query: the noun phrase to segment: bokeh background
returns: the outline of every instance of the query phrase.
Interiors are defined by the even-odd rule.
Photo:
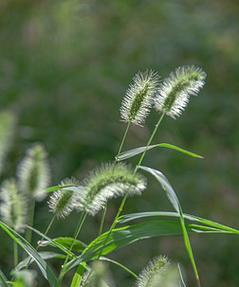
[[[120,102],[135,72],[149,68],[157,70],[162,77],[166,77],[176,66],[187,64],[200,65],[208,73],[207,84],[199,96],[193,98],[183,116],[177,120],[165,119],[155,142],[169,142],[189,149],[205,156],[205,160],[195,160],[171,151],[159,150],[148,153],[145,163],[161,170],[166,174],[177,191],[185,212],[216,220],[239,228],[239,198],[238,187],[239,155],[238,151],[239,133],[238,101],[239,81],[239,2],[234,0],[203,1],[133,0],[128,1],[92,0],[22,1],[0,0],[0,109],[13,111],[17,119],[17,126],[11,150],[3,170],[2,179],[15,175],[16,166],[27,148],[36,142],[41,142],[46,146],[51,164],[52,184],[58,183],[60,179],[73,175],[81,178],[100,163],[110,161],[115,153],[125,127],[119,117]],[[238,253],[239,239],[234,236],[193,236],[192,241],[202,280],[202,286],[233,287],[239,286],[239,257]],[[188,286],[194,286],[193,275],[181,238],[164,238],[140,242],[113,255],[137,272],[155,255],[166,254],[174,261],[181,262],[187,273]],[[161,190],[153,180],[143,197],[130,199],[127,205],[127,212],[154,210],[172,210]],[[158,116],[153,112],[144,128],[132,127],[125,149],[144,145]],[[9,270],[11,262],[11,244],[1,231],[0,236],[0,265],[3,270]],[[52,230],[51,236],[72,234],[79,215],[75,214],[66,220],[58,222]],[[45,202],[37,205],[35,226],[43,231],[50,219]],[[82,233],[82,239],[87,242],[94,238],[99,221],[99,217],[89,220]],[[112,268],[117,286],[131,286],[132,280],[118,269]],[[116,200],[111,202],[106,223],[111,222],[120,201]],[[46,286],[43,280],[38,286]]]

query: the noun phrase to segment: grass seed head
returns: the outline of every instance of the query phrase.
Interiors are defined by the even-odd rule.
[[[18,175],[19,187],[22,192],[25,193],[27,198],[29,199],[33,198],[39,201],[44,199],[47,195],[46,189],[49,184],[50,180],[50,174],[46,151],[45,150],[42,145],[37,144],[28,150],[26,155],[23,159],[18,168]]]
[[[3,182],[1,187],[0,196],[0,213],[3,220],[5,222],[10,226],[16,230],[17,232],[21,232],[25,230],[24,229],[26,221],[26,203],[24,195],[20,193],[17,187],[16,182],[14,179],[10,179]]]
[[[138,173],[135,174],[131,168],[121,163],[115,164],[107,164],[103,165],[98,169],[92,172],[85,180],[82,185],[83,191],[83,195],[77,204],[78,209],[83,210],[92,215],[97,214],[105,205],[108,200],[116,197],[123,196],[127,193],[130,195],[137,195],[141,194],[146,187],[146,182],[145,178]]]
[[[180,279],[179,274],[177,269],[174,265],[169,262],[167,258],[163,256],[159,256],[151,261],[140,274],[136,283],[136,287],[180,287]]]
[[[120,111],[121,115],[121,119],[126,122],[130,122],[139,125],[143,125],[146,118],[149,113],[153,103],[153,98],[157,90],[159,78],[157,73],[153,71],[149,70],[142,73],[140,72],[135,75],[132,82],[129,87],[124,98],[123,99]]]
[[[48,204],[50,211],[54,213],[58,218],[64,218],[70,214],[73,210],[75,207],[76,203],[81,196],[81,190],[82,188],[77,180],[73,179],[66,179],[61,182],[59,186],[59,190],[53,193],[50,197]]]
[[[171,117],[175,119],[175,118],[180,116],[186,107],[189,101],[191,95],[198,95],[199,91],[203,86],[205,82],[206,77],[206,73],[200,68],[193,66],[183,66],[178,68],[173,72],[161,83],[155,98],[155,106],[156,110],[162,112]]]

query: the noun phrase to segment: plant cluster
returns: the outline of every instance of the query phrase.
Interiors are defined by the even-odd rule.
[[[88,174],[85,179],[78,179],[72,178],[64,179],[56,186],[49,187],[50,183],[49,167],[47,161],[47,155],[43,147],[38,144],[29,149],[17,169],[16,179],[7,180],[2,183],[0,195],[0,208],[1,214],[0,229],[8,235],[13,241],[14,266],[11,273],[6,276],[0,268],[0,286],[36,286],[36,273],[32,268],[34,262],[50,286],[61,286],[65,284],[72,287],[87,286],[115,286],[114,280],[108,269],[106,264],[114,264],[134,278],[136,287],[186,287],[179,264],[172,263],[164,256],[158,256],[150,261],[140,274],[136,274],[128,267],[108,257],[112,252],[141,240],[154,237],[177,235],[182,237],[195,277],[197,285],[201,286],[199,274],[190,241],[189,232],[199,233],[239,234],[238,230],[215,222],[191,215],[185,215],[175,191],[166,176],[160,171],[151,167],[142,165],[148,151],[158,148],[167,148],[195,158],[203,158],[200,155],[168,143],[162,143],[152,144],[161,123],[165,116],[169,116],[175,119],[181,115],[189,102],[191,96],[196,96],[205,83],[206,75],[201,68],[193,66],[187,66],[178,68],[162,81],[156,72],[149,70],[135,75],[122,101],[120,112],[122,120],[127,123],[117,154],[112,162],[103,164]],[[129,196],[141,195],[147,188],[147,174],[153,176],[159,184],[173,207],[173,211],[143,212],[123,215],[124,208]],[[123,151],[124,145],[131,125],[143,125],[148,115],[154,108],[159,114],[159,118],[145,146]],[[80,214],[78,223],[72,237],[49,238],[48,234],[56,219],[61,220],[70,215],[74,210]],[[41,232],[34,227],[34,213],[35,203],[49,196],[48,201],[49,210],[52,214],[52,218],[45,231]],[[102,211],[98,235],[93,241],[86,243],[79,240],[81,229],[87,220],[87,216],[95,216]],[[105,218],[109,200],[118,197],[122,197],[121,203],[111,225],[105,232]],[[59,260],[60,264],[57,276],[48,262],[49,259]],[[125,161],[139,155],[137,165],[133,167]],[[38,245],[33,247],[32,238],[32,231],[39,237]],[[27,254],[19,261],[19,255]],[[19,253],[18,246],[23,250],[23,254]],[[55,248],[54,253],[47,248]],[[3,141],[2,146],[7,146]],[[5,132],[9,134],[9,128]]]

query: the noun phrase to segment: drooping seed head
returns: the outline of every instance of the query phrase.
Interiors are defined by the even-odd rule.
[[[180,287],[180,278],[177,269],[174,265],[170,264],[166,257],[161,256],[157,258],[156,258],[149,263],[141,273],[139,276],[135,286],[138,287]]]
[[[73,210],[77,201],[80,200],[81,194],[81,190],[82,188],[79,183],[76,179],[66,179],[61,182],[59,186],[59,190],[53,193],[50,197],[48,204],[50,211],[54,213],[58,218],[64,218],[70,214]]]
[[[26,208],[25,199],[23,195],[18,191],[16,183],[14,179],[10,179],[12,180],[8,180],[4,181],[1,187],[0,196],[0,213],[3,220],[5,222],[10,226],[16,230],[16,231],[21,232],[24,230],[24,226],[26,222]]]
[[[160,111],[173,118],[179,117],[184,110],[188,103],[191,95],[197,95],[199,91],[203,86],[205,82],[206,74],[202,69],[194,66],[184,66],[178,68],[173,72],[162,82],[159,88],[155,98],[155,106],[156,110]]]
[[[45,149],[41,145],[37,144],[28,150],[26,155],[20,164],[18,168],[18,175],[19,187],[21,191],[27,195],[27,198],[33,198],[37,200],[43,200],[47,196],[46,189],[49,184],[50,180],[50,176],[49,167],[47,159],[47,155]]]
[[[109,199],[121,196],[123,196],[127,193],[130,195],[136,195],[141,194],[146,187],[146,181],[144,177],[137,173],[135,174],[132,169],[121,163],[115,164],[108,164],[104,165],[100,168],[90,174],[85,180],[83,184],[83,195],[77,204],[77,209],[83,210],[92,215],[97,214],[104,206]]]
[[[121,119],[126,122],[130,122],[138,125],[142,125],[146,118],[149,113],[153,103],[153,98],[158,87],[159,78],[157,73],[150,70],[151,71],[146,71],[142,73],[140,72],[134,76],[133,81],[130,85],[122,102],[120,111],[121,115]]]

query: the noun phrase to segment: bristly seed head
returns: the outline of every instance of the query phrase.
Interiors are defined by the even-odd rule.
[[[180,282],[179,273],[178,275],[177,269],[175,266],[170,264],[166,257],[162,256],[159,256],[151,261],[145,268],[141,273],[139,276],[135,286],[138,287],[177,287],[181,286],[179,282]]]
[[[2,217],[4,222],[5,222],[14,229],[19,232],[23,232],[24,230],[24,226],[26,222],[26,208],[25,199],[23,195],[18,191],[16,183],[14,179],[10,179],[12,180],[8,180],[4,181],[1,187],[0,198],[0,213]]]
[[[149,113],[151,108],[153,104],[153,98],[157,90],[158,86],[159,78],[157,73],[151,70],[142,73],[140,72],[134,76],[133,81],[130,85],[122,102],[120,111],[122,120],[126,122],[130,122],[139,125],[143,125],[146,118]]]
[[[141,194],[146,187],[146,181],[144,177],[137,173],[135,174],[132,169],[121,163],[115,164],[107,164],[103,166],[97,170],[92,172],[85,180],[82,187],[83,191],[83,195],[77,203],[76,208],[83,210],[93,216],[99,212],[105,205],[108,200],[115,197],[123,196],[127,193],[130,195],[136,195]]]
[[[41,145],[37,144],[28,150],[26,155],[20,164],[18,168],[18,175],[19,187],[22,192],[26,194],[27,199],[33,198],[39,201],[43,199],[47,196],[46,189],[49,184],[50,180],[50,176],[49,167],[47,159],[47,155],[45,149]]]
[[[173,118],[179,117],[184,110],[188,103],[191,95],[197,95],[199,91],[203,86],[206,78],[206,74],[201,68],[193,66],[183,66],[178,68],[173,72],[162,82],[159,88],[155,98],[155,106],[156,110],[160,111]]]
[[[66,179],[61,182],[59,186],[59,190],[53,193],[50,197],[48,204],[50,211],[54,213],[58,218],[64,218],[70,214],[73,210],[75,206],[77,199],[80,200],[81,194],[81,189],[82,189],[79,182],[75,179]]]

